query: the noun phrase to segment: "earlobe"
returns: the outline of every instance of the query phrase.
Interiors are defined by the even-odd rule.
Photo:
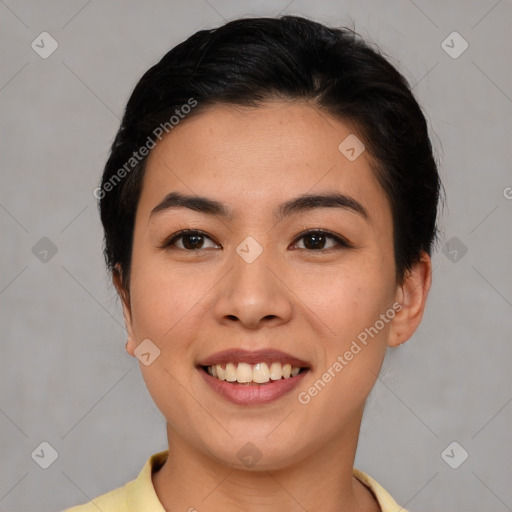
[[[128,337],[128,338],[125,345],[125,349],[128,354],[134,357],[135,357],[134,351],[136,347],[135,343],[131,337]]]
[[[397,288],[395,299],[397,303],[401,304],[401,308],[396,314],[391,324],[388,342],[388,345],[392,347],[398,346],[407,341],[414,334],[420,323],[425,309],[428,293],[430,289],[432,278],[432,266],[430,256],[423,251],[420,259],[406,275],[403,281]]]

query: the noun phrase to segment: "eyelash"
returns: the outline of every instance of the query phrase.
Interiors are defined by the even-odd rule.
[[[298,248],[301,250],[305,250],[309,252],[326,252],[332,250],[339,250],[343,248],[349,249],[354,247],[348,240],[343,237],[334,234],[328,231],[319,229],[312,229],[301,232],[295,239],[293,243],[294,245],[303,238],[309,235],[317,234],[326,236],[326,238],[334,240],[337,246],[338,247],[330,247],[326,249],[316,249]],[[172,247],[177,240],[181,239],[187,235],[198,235],[209,239],[213,241],[213,239],[203,232],[198,230],[184,229],[172,235],[159,246],[160,249],[168,249]],[[195,249],[177,248],[187,252],[194,252],[199,251],[203,248]]]

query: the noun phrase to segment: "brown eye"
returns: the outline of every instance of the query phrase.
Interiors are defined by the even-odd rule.
[[[174,235],[162,245],[162,248],[166,248],[175,247],[183,250],[192,251],[207,248],[205,244],[208,239],[213,243],[210,247],[220,247],[212,241],[207,235],[199,231],[185,230]]]
[[[312,233],[303,237],[304,242],[304,246],[308,249],[321,249],[325,248],[327,238],[324,234],[318,233]]]
[[[349,242],[339,237],[324,231],[318,230],[314,231],[310,231],[302,234],[295,240],[303,240],[302,247],[298,247],[299,249],[303,249],[315,251],[324,250],[339,247],[351,247]]]
[[[204,240],[204,236],[200,234],[188,234],[186,235],[182,235],[182,244],[185,249],[199,249],[203,246]]]

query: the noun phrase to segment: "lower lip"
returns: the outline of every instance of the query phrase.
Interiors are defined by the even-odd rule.
[[[238,405],[256,405],[270,403],[288,393],[298,386],[308,372],[308,370],[304,370],[295,377],[273,381],[263,384],[252,384],[248,385],[244,384],[233,383],[221,380],[211,376],[203,369],[199,368],[200,373],[208,385],[216,392],[224,398]]]

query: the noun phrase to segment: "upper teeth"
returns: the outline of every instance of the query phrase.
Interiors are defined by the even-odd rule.
[[[278,362],[274,362],[269,365],[264,362],[252,365],[241,361],[237,366],[235,363],[217,364],[212,366],[208,366],[207,370],[210,375],[221,380],[225,380],[229,382],[250,383],[250,382],[261,383],[269,382],[269,380],[278,380],[282,378],[288,378],[296,376],[300,371],[300,367],[292,367],[291,364],[282,364]]]

